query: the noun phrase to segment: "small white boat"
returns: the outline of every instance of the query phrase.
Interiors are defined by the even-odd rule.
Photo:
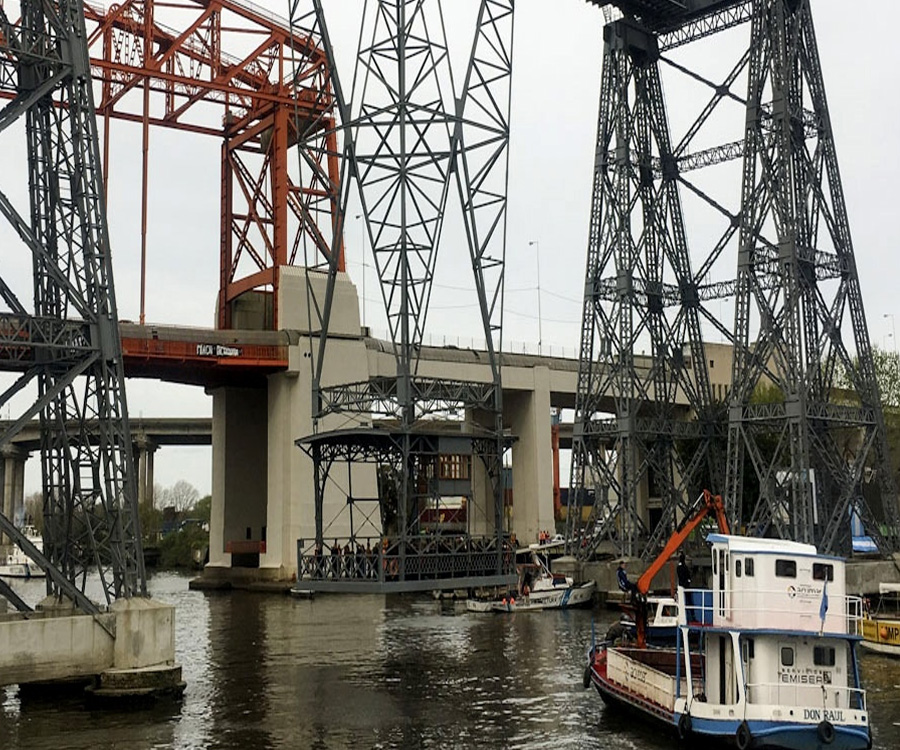
[[[519,584],[517,592],[510,592],[503,596],[487,600],[471,599],[467,600],[467,610],[474,612],[511,612],[574,608],[591,604],[596,585],[593,580],[576,586],[572,577],[552,573],[547,565],[535,549],[529,549],[531,562],[519,565]]]
[[[651,596],[647,597],[646,603],[649,615],[646,630],[646,637],[648,645],[670,645],[675,643],[678,631],[678,608],[677,601],[671,596]],[[634,617],[630,614],[623,614],[619,622],[630,639],[635,641],[637,637],[637,627]]]
[[[0,569],[0,578],[17,578],[21,579],[40,578],[45,576],[45,572],[17,546],[13,545],[10,550],[1,560]],[[43,550],[43,541],[41,536],[34,527],[26,526],[21,529],[22,532],[33,545],[39,550]]]
[[[603,643],[592,643],[584,676],[585,688],[594,685],[604,702],[620,705],[677,733],[691,747],[697,739],[718,740],[744,750],[763,747],[790,750],[865,750],[872,747],[865,692],[860,682],[857,652],[862,614],[861,599],[846,595],[844,559],[818,554],[814,546],[794,542],[713,534],[707,539],[711,543],[713,583],[711,590],[678,590],[678,637],[670,648],[640,648]]]
[[[883,583],[879,584],[879,601],[873,612],[868,606],[864,606],[864,614],[862,622],[862,632],[863,638],[861,645],[866,649],[891,656],[900,657],[900,584]]]

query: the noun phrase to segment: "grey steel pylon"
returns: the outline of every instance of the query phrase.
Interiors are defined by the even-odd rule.
[[[97,610],[84,594],[88,573],[96,570],[106,604],[116,598],[147,594],[122,362],[83,7],[81,0],[23,0],[21,21],[14,25],[0,6],[0,87],[10,99],[0,112],[0,132],[24,119],[30,208],[22,214],[4,192],[0,192],[0,210],[32,257],[33,289],[31,304],[14,290],[13,278],[3,277],[0,288],[4,309],[0,315],[0,368],[19,376],[0,397],[0,408],[10,408],[14,396],[34,390],[36,396],[0,438],[4,446],[29,419],[40,416],[44,536],[44,554],[38,557],[47,570],[48,593],[69,596],[85,609]],[[0,526],[21,545],[25,543],[9,519],[0,516]]]
[[[722,474],[730,520],[735,528],[751,534],[770,534],[815,543],[823,552],[850,552],[852,519],[860,519],[884,552],[893,548],[898,529],[897,500],[848,221],[809,0],[701,0],[688,4],[635,0],[592,3],[617,6],[618,14],[607,13],[604,83],[588,265],[572,484],[576,502],[583,502],[582,464],[615,466],[601,477],[599,489],[612,488],[614,503],[602,495],[594,507],[587,554],[600,533],[609,536],[621,552],[640,551],[626,541],[633,536],[647,540],[646,512],[633,501],[634,485],[671,422],[641,428],[640,409],[650,413],[651,390],[633,373],[635,319],[645,326],[649,368],[679,339],[655,336],[652,320],[659,308],[686,302],[733,347],[732,384],[725,411],[705,419],[703,400],[689,400],[703,436],[715,435],[718,424],[727,425],[727,456],[715,458],[716,438],[709,443],[713,478]],[[653,286],[651,249],[673,235],[646,207],[646,185],[664,185],[668,180],[701,201],[708,214],[721,220],[721,235],[676,285]],[[709,91],[709,100],[673,147],[646,155],[640,74],[649,81],[657,59]],[[741,26],[750,27],[743,44],[732,31],[728,48],[737,58],[733,66],[705,73],[673,57],[671,51]],[[726,191],[695,178],[695,173],[732,162],[742,164],[739,205],[731,205]],[[724,142],[719,130],[704,140],[697,137],[726,105],[735,108],[723,121],[740,122],[745,131]],[[734,326],[729,328],[706,303],[734,299]],[[651,133],[662,132],[663,111],[658,103],[643,106],[650,114]],[[582,541],[580,507],[570,517],[570,541]],[[694,363],[693,379],[703,397],[703,375]],[[839,392],[835,386],[841,373],[852,386]],[[595,269],[607,263],[614,272],[603,278]],[[627,96],[622,81],[630,76],[635,81]],[[616,247],[615,263],[600,250]],[[615,420],[596,418],[603,411],[615,414]],[[643,551],[654,547],[651,536]]]
[[[506,443],[503,435],[500,354],[506,235],[507,178],[514,0],[480,0],[471,4],[475,20],[462,81],[455,81],[441,3],[430,0],[377,0],[363,16],[351,89],[344,88],[335,61],[322,2],[313,0],[314,12],[303,13],[300,2],[293,3],[291,25],[308,27],[307,38],[319,40],[329,61],[335,105],[340,117],[337,128],[343,143],[340,205],[336,209],[337,238],[344,230],[351,184],[357,186],[361,211],[385,309],[397,374],[360,383],[327,384],[323,375],[328,360],[327,346],[339,253],[331,252],[325,262],[308,266],[328,280],[323,289],[309,284],[309,300],[319,341],[312,358],[315,426],[329,414],[341,413],[352,425],[377,419],[390,428],[390,439],[375,447],[369,434],[329,438],[326,433],[302,442],[313,459],[316,482],[316,538],[322,540],[321,508],[331,466],[338,460],[374,461],[386,470],[378,478],[389,480],[391,501],[396,503],[396,521],[402,579],[408,542],[421,537],[423,511],[441,500],[436,488],[442,451],[436,436],[425,434],[431,414],[465,413],[471,429],[465,436],[469,458],[481,459],[491,490],[482,525],[494,535],[495,572],[510,563],[500,558],[504,532],[502,459]],[[476,383],[426,377],[418,370],[443,229],[448,216],[462,221],[486,345],[490,382]],[[468,523],[472,526],[473,506],[470,502]]]
[[[654,554],[699,490],[720,481],[713,456],[716,432],[715,411],[700,324],[700,278],[693,272],[679,193],[679,156],[671,136],[659,69],[659,35],[628,15],[609,22],[604,29],[604,52],[585,287],[571,473],[567,537],[574,553],[589,557],[603,541],[621,555]],[[661,498],[661,520],[652,528],[645,500],[651,492]],[[583,512],[591,508],[585,524]]]
[[[876,377],[809,0],[755,0],[753,7],[748,84],[732,390],[729,413],[727,498],[731,517],[748,520],[750,533],[770,533],[816,545],[822,552],[851,552],[851,516],[859,516],[887,552],[897,531],[897,500],[886,440],[884,417]],[[871,509],[863,493],[867,473],[876,475],[881,499]],[[750,403],[759,384],[769,384],[774,395],[764,403]],[[748,497],[745,476],[748,463],[759,497]],[[835,384],[843,369],[852,387],[839,393]]]

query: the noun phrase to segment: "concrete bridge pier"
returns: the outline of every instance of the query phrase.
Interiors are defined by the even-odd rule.
[[[530,371],[532,380],[526,390],[504,391],[504,422],[517,439],[512,448],[512,472],[513,514],[511,524],[521,545],[538,542],[538,534],[542,529],[554,533],[555,527],[553,500],[553,458],[552,453],[550,372],[547,366],[534,366]]]
[[[25,520],[24,495],[24,483],[25,463],[31,454],[15,445],[7,444],[0,449],[0,494],[0,509],[5,517],[17,525],[22,525]],[[0,532],[0,544],[7,544],[11,541]]]
[[[154,456],[159,447],[154,441],[143,435],[133,436],[135,459],[135,463],[138,469],[138,502],[140,507],[154,507]]]

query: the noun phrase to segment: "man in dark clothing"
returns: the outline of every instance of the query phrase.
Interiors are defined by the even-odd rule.
[[[690,589],[692,580],[691,571],[686,563],[685,554],[680,552],[676,569],[678,586],[684,589]],[[693,603],[693,593],[689,591],[684,591],[687,619],[689,622],[696,621],[696,612],[691,606]]]
[[[623,559],[619,564],[617,571],[617,580],[619,588],[624,592],[633,594],[637,589],[636,585],[628,579],[627,574],[625,561]]]
[[[680,552],[676,571],[677,575],[678,585],[686,589],[691,588],[691,572],[689,567],[687,566],[684,552]]]

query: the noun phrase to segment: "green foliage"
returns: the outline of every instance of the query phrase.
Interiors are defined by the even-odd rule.
[[[210,519],[212,498],[208,496],[198,499],[199,493],[187,482],[181,480],[171,488],[155,487],[157,505],[166,509],[142,508],[141,513],[145,543],[159,548],[159,568],[189,568],[196,567],[198,555],[201,559],[209,543],[208,523]],[[162,535],[164,527],[167,533]]]
[[[784,395],[780,388],[772,383],[762,380],[760,380],[751,396],[750,401],[751,404],[769,404],[784,402]]]
[[[207,495],[198,500],[194,505],[191,513],[191,517],[204,521],[209,524],[211,516],[211,507],[212,499],[211,495]]]
[[[139,512],[141,528],[141,535],[144,546],[151,546],[155,545],[160,533],[162,518],[162,512],[146,503],[140,506]]]
[[[900,407],[900,357],[896,351],[888,351],[873,345],[872,350],[872,360],[883,406],[892,407]],[[836,383],[840,388],[855,389],[849,373],[844,369],[840,369],[836,375]],[[853,368],[858,370],[859,364],[858,358],[854,357],[853,362]]]
[[[202,552],[208,545],[208,533],[198,524],[188,524],[184,528],[166,535],[159,543],[160,557],[159,566],[166,569],[177,568],[190,568],[195,566],[195,552]]]

